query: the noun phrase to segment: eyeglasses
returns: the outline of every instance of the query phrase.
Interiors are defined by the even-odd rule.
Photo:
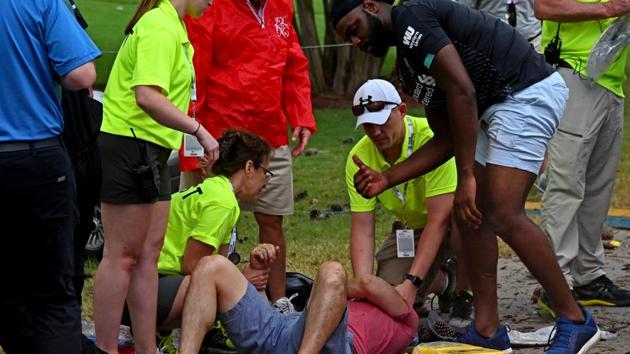
[[[271,179],[274,175],[271,171],[262,166],[259,167],[263,170],[265,176],[265,180],[267,181]]]
[[[361,102],[361,104],[352,107],[352,112],[354,116],[358,116],[364,113],[367,108],[367,112],[377,112],[383,110],[387,104],[391,104],[396,106],[394,108],[400,105],[400,103],[385,101],[372,101],[369,98],[366,103]],[[360,101],[364,101],[361,98]]]

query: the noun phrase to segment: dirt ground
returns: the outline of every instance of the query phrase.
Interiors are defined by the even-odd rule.
[[[513,329],[521,331],[530,331],[553,324],[552,318],[540,311],[536,305],[531,303],[531,297],[534,290],[539,285],[531,276],[517,257],[499,259],[499,276],[498,280],[499,310],[505,324],[507,324]],[[601,341],[588,353],[630,353],[630,308],[589,307],[601,329],[618,334],[616,338],[606,341]],[[606,270],[609,277],[617,284],[624,287],[630,287],[630,230],[615,230],[615,239],[622,242],[621,246],[612,250],[606,250]],[[536,348],[519,348],[513,347],[515,353],[523,354],[528,353],[539,353],[543,351],[542,347]]]

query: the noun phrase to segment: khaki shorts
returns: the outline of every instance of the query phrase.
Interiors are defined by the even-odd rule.
[[[274,176],[270,178],[261,192],[256,203],[245,203],[241,202],[240,206],[242,210],[251,211],[272,215],[291,215],[294,209],[293,190],[292,163],[292,159],[291,150],[288,145],[283,145],[271,151],[269,165],[268,169],[272,172]]]
[[[404,274],[408,273],[415,258],[397,258],[397,247],[395,230],[393,230],[384,241],[376,255],[377,267],[377,275],[391,284],[395,286],[402,283]],[[445,241],[438,252],[434,261],[427,274],[423,279],[423,283],[418,292],[415,303],[423,304],[426,293],[436,275],[440,269],[445,252],[444,252],[447,242]],[[417,247],[423,229],[414,229],[414,247]]]

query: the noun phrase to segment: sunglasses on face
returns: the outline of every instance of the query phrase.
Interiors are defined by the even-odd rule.
[[[367,108],[367,112],[376,112],[380,111],[384,109],[386,105],[390,104],[396,106],[394,108],[400,105],[400,103],[385,101],[371,101],[371,100],[366,103],[362,103],[358,105],[352,106],[352,112],[354,116],[358,116],[364,113]]]

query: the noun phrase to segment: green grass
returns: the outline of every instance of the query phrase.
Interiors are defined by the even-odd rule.
[[[136,0],[76,0],[77,5],[86,19],[89,25],[87,30],[94,42],[96,43],[103,53],[102,57],[96,61],[97,77],[95,87],[103,89],[106,83],[118,50],[124,38],[124,29],[135,11],[139,2]]]

